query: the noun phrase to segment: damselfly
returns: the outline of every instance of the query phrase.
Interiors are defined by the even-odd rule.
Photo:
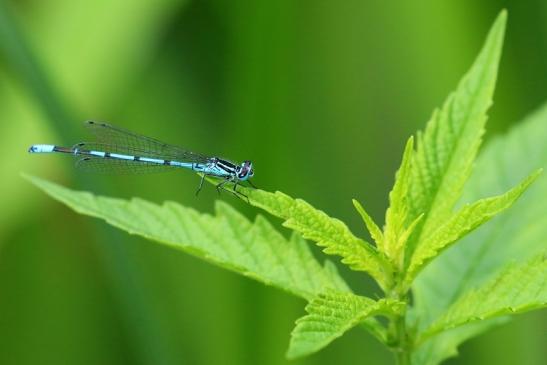
[[[201,191],[205,177],[217,178],[221,180],[216,186],[218,192],[225,188],[225,184],[232,183],[234,195],[246,196],[236,190],[237,185],[246,181],[254,187],[249,179],[254,176],[253,163],[247,160],[240,164],[216,157],[209,157],[186,150],[182,148],[164,143],[152,138],[140,135],[106,123],[91,121],[86,121],[85,125],[95,136],[97,142],[83,142],[70,147],[64,147],[46,144],[40,144],[32,145],[28,151],[32,153],[50,153],[55,152],[72,154],[78,158],[76,164],[77,168],[88,171],[106,173],[148,173],[172,170],[178,168],[185,168],[202,174],[196,195]]]

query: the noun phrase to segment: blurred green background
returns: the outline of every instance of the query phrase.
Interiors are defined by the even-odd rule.
[[[504,131],[547,98],[547,4],[544,0],[510,1],[227,1],[141,0],[76,2],[65,0],[33,1],[0,1],[0,152],[3,156],[0,190],[0,364],[285,364],[284,355],[294,320],[303,314],[304,301],[209,265],[182,253],[115,231],[101,222],[79,216],[45,196],[20,177],[20,171],[45,177],[73,188],[112,196],[141,197],[157,202],[172,200],[210,212],[217,195],[212,186],[206,186],[198,199],[193,195],[199,178],[189,172],[146,176],[93,176],[75,171],[69,156],[30,156],[25,151],[31,143],[73,144],[88,137],[81,123],[87,119],[103,120],[204,153],[255,161],[256,184],[267,190],[280,190],[305,200],[348,223],[354,232],[363,236],[363,227],[349,200],[357,197],[380,222],[406,137],[424,125],[434,107],[439,105],[470,65],[496,15],[504,7],[509,10],[508,32],[487,138]],[[448,364],[539,364],[545,357],[545,313],[531,313],[462,346],[460,358],[449,360]],[[293,364],[392,364],[391,354],[363,331],[354,330],[320,353]],[[374,297],[374,286],[360,275],[343,270],[344,275],[356,290]],[[252,217],[258,212],[226,194],[222,198]]]

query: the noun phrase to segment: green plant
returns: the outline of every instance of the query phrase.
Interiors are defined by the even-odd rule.
[[[537,170],[505,193],[493,197],[479,199],[472,193],[487,179],[496,177],[495,158],[479,161],[482,176],[467,183],[480,145],[495,85],[507,14],[503,11],[494,24],[483,48],[474,64],[441,108],[435,111],[424,132],[417,135],[415,149],[413,137],[408,140],[389,200],[383,230],[376,224],[358,201],[353,201],[376,245],[354,235],[344,223],[314,208],[308,203],[279,192],[273,193],[242,188],[252,205],[282,219],[284,226],[295,231],[288,240],[260,214],[252,222],[225,203],[218,201],[214,215],[204,214],[174,202],[158,205],[136,198],[128,200],[96,196],[88,192],[77,192],[34,177],[28,178],[48,194],[80,213],[100,218],[121,229],[190,253],[213,263],[303,298],[309,302],[306,308],[308,314],[297,321],[291,339],[287,356],[293,358],[307,355],[319,350],[356,325],[367,330],[393,351],[399,364],[435,364],[452,355],[461,342],[504,320],[504,316],[546,306],[547,255],[540,240],[526,254],[518,255],[519,262],[509,262],[510,251],[501,252],[488,271],[481,267],[476,276],[466,271],[455,281],[440,275],[447,272],[435,262],[453,262],[456,268],[470,267],[466,258],[477,265],[490,260],[484,257],[485,244],[470,245],[463,241],[466,257],[453,250],[438,256],[472,231],[512,205],[540,174]],[[374,279],[385,294],[383,298],[376,300],[353,293],[330,261],[320,264],[311,253],[305,239],[315,242],[326,254],[339,256],[353,270],[366,272]],[[488,227],[500,231],[509,226],[520,227],[526,221],[515,219]],[[483,249],[482,253],[473,252],[477,245]],[[500,150],[489,154],[497,157]]]

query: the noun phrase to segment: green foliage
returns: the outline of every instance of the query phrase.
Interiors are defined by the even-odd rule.
[[[547,257],[545,252],[521,265],[512,264],[499,275],[489,282],[477,289],[468,291],[463,295],[439,318],[428,328],[422,333],[422,339],[431,336],[436,333],[475,321],[484,320],[499,315],[518,313],[547,306],[547,292],[545,288],[547,284]]]
[[[357,200],[353,199],[352,201],[356,209],[361,216],[365,224],[365,225],[376,245],[380,250],[380,251],[384,251],[383,246],[383,242],[384,238],[381,230],[371,217]]]
[[[483,48],[470,70],[462,79],[455,92],[449,95],[442,108],[435,111],[424,132],[418,134],[416,151],[414,155],[411,187],[409,191],[409,199],[410,211],[407,219],[412,220],[425,212],[425,217],[417,229],[413,239],[407,249],[410,252],[419,245],[422,239],[429,236],[441,225],[452,216],[453,207],[460,197],[462,189],[471,172],[472,165],[480,145],[487,117],[486,113],[492,102],[506,22],[506,12],[502,12],[492,27]]]
[[[307,315],[297,321],[287,355],[291,358],[307,355],[324,347],[354,326],[361,325],[392,349],[401,363],[435,364],[454,354],[459,343],[499,322],[501,316],[547,306],[545,252],[525,263],[507,266],[510,256],[507,250],[493,260],[486,256],[484,248],[508,237],[497,234],[510,225],[517,231],[544,218],[540,211],[534,216],[492,226],[494,236],[485,242],[474,238],[458,252],[454,244],[475,229],[514,204],[540,174],[534,173],[513,188],[515,182],[503,186],[498,196],[480,199],[491,194],[487,185],[481,194],[470,194],[463,199],[464,205],[455,211],[471,172],[484,131],[486,113],[492,102],[506,21],[506,13],[502,12],[494,24],[476,61],[441,109],[435,111],[424,132],[418,134],[416,150],[412,136],[408,141],[391,193],[383,232],[358,202],[353,202],[377,246],[354,235],[342,221],[331,217],[304,201],[279,192],[274,193],[240,187],[252,205],[282,219],[284,226],[295,231],[288,241],[261,215],[252,222],[225,203],[217,203],[214,215],[203,214],[174,202],[168,202],[160,206],[140,199],[125,200],[95,196],[89,193],[73,191],[37,178],[28,178],[48,194],[80,213],[99,218],[120,229],[184,251],[213,263],[309,300]],[[368,273],[384,291],[385,297],[377,300],[353,294],[330,262],[320,265],[312,255],[304,239],[313,240],[326,254],[339,256],[351,269]],[[500,162],[495,149],[481,159],[479,174],[496,180],[500,174],[495,165]],[[545,150],[538,159],[511,160],[511,164],[530,162],[526,174],[545,163]],[[461,268],[456,281],[448,276],[452,267],[434,264],[445,260]],[[470,191],[479,186],[483,180],[477,178],[467,185]],[[409,306],[409,292],[412,288],[416,304]],[[387,326],[373,317],[379,315],[387,316]],[[544,243],[544,236],[532,236]],[[487,278],[486,272],[498,275]],[[531,204],[536,208],[540,198]]]
[[[405,279],[408,286],[422,268],[432,259],[437,256],[440,252],[477,227],[486,222],[497,214],[510,207],[539,175],[542,170],[538,170],[512,189],[504,194],[494,197],[482,199],[472,204],[467,204],[457,212],[452,215],[447,221],[429,235],[417,248],[413,256]]]
[[[509,261],[525,262],[545,251],[545,237],[547,237],[547,219],[544,202],[547,195],[547,176],[540,176],[536,181],[511,209],[504,212],[432,261],[416,279],[412,286],[415,303],[410,314],[420,333],[424,331],[445,314],[453,304],[472,289],[477,289],[499,277]],[[488,144],[477,160],[475,171],[466,186],[462,202],[472,201],[492,192],[502,192],[517,183],[520,178],[531,170],[540,166],[547,169],[547,146],[544,142],[547,138],[547,103],[502,138],[496,138]],[[457,355],[457,346],[467,339],[487,330],[493,326],[506,322],[508,318],[504,317],[472,323],[443,332],[429,338],[418,347],[413,356],[413,363],[431,365],[440,363],[444,358]]]
[[[398,301],[382,299],[378,301],[348,293],[329,291],[313,299],[306,307],[308,314],[296,321],[296,326],[291,335],[291,340],[287,356],[292,359],[310,354],[319,350],[368,317],[379,314],[390,316],[401,311],[406,304]]]
[[[404,258],[403,253],[406,242],[412,232],[421,219],[423,215],[419,214],[407,228],[405,224],[407,220],[409,209],[408,194],[410,186],[411,171],[411,164],[413,156],[413,151],[414,141],[412,137],[407,142],[403,156],[400,169],[398,170],[393,188],[389,195],[390,205],[386,212],[386,222],[384,236],[385,243],[383,249],[386,254],[400,270],[403,265],[402,259]]]
[[[355,270],[368,272],[385,289],[389,284],[391,269],[389,264],[371,244],[355,236],[342,221],[330,217],[323,212],[314,208],[308,203],[300,199],[294,199],[280,192],[272,193],[259,190],[252,190],[246,189],[244,193],[249,196],[251,204],[265,210],[273,215],[284,219],[283,225],[300,233],[303,237],[314,241],[321,247],[325,247],[324,252],[330,255],[337,255],[342,257],[342,262]]]
[[[96,196],[86,192],[73,191],[53,183],[29,176],[28,179],[52,197],[62,202],[79,213],[103,219],[108,223],[123,230],[184,251],[220,266],[289,292],[309,300],[326,289],[336,289],[340,291],[348,291],[347,286],[338,274],[334,265],[327,261],[322,267],[312,255],[305,241],[295,234],[287,241],[263,216],[258,216],[253,223],[227,204],[219,201],[216,206],[214,215],[203,214],[174,202],[167,202],[162,205],[155,204],[136,198],[129,201],[120,199]]]

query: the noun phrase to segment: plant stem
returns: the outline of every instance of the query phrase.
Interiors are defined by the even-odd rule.
[[[406,326],[406,309],[405,312],[394,320],[395,336],[398,345],[395,349],[396,363],[399,365],[409,365],[411,364],[409,344],[407,331]]]
[[[397,365],[411,365],[411,357],[412,339],[410,338],[406,324],[406,315],[407,311],[405,307],[403,312],[396,316],[392,317],[389,327],[389,334],[392,350],[395,356]],[[394,288],[388,296],[402,302],[408,303],[408,292],[400,291]]]

